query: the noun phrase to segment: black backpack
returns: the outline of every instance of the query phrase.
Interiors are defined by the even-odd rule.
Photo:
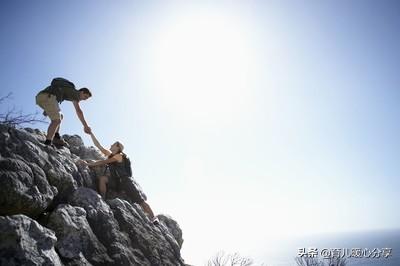
[[[123,155],[123,161],[125,170],[128,175],[128,177],[131,177],[132,175],[131,162],[128,156],[124,154]]]
[[[71,88],[75,89],[75,85],[70,81],[66,79],[59,77],[58,78],[54,78],[51,83],[51,86],[54,88]]]
[[[124,178],[131,177],[132,175],[131,164],[130,160],[126,155],[122,153],[123,159],[124,160],[120,163],[116,162],[114,163],[108,164],[108,168],[110,171],[111,176],[119,178]]]

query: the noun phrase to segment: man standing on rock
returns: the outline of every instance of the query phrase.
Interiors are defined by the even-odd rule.
[[[79,119],[83,125],[85,133],[90,134],[91,130],[84,118],[83,112],[80,107],[79,102],[82,100],[86,100],[92,96],[92,95],[88,88],[82,88],[78,90],[75,89],[75,85],[71,82],[63,78],[54,78],[51,83],[51,85],[47,87],[36,95],[36,104],[40,106],[44,110],[43,114],[50,117],[51,122],[48,128],[45,144],[50,145],[54,144],[64,146],[66,143],[61,137],[59,133],[61,122],[63,118],[59,105],[63,100],[72,101]]]

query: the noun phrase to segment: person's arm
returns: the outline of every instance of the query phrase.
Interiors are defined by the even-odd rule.
[[[106,149],[102,146],[101,145],[93,133],[92,131],[90,134],[90,135],[94,145],[105,155],[108,156],[112,153],[110,151]]]
[[[103,160],[95,161],[97,162],[88,163],[86,164],[90,167],[98,166],[108,164],[119,161],[117,159],[116,157],[115,159],[115,155],[114,157]]]
[[[73,101],[73,104],[77,115],[81,122],[84,127],[84,132],[90,134],[91,130],[86,121],[84,117],[83,111],[81,109],[79,103],[79,101]]]

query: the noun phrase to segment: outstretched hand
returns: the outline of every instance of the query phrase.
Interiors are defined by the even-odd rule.
[[[79,160],[77,163],[81,165],[89,167],[93,167],[93,165],[92,165],[88,162],[84,160]]]
[[[85,126],[84,128],[84,132],[88,134],[91,134],[92,132],[90,127],[89,126]]]
[[[88,162],[87,162],[84,160],[78,160],[77,163],[78,164],[85,166],[89,166]]]

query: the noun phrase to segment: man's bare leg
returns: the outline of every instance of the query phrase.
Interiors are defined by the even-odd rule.
[[[59,119],[55,119],[57,120],[51,120],[51,122],[48,128],[46,139],[47,140],[52,141],[54,137],[55,133],[59,127],[61,123],[61,120]]]

